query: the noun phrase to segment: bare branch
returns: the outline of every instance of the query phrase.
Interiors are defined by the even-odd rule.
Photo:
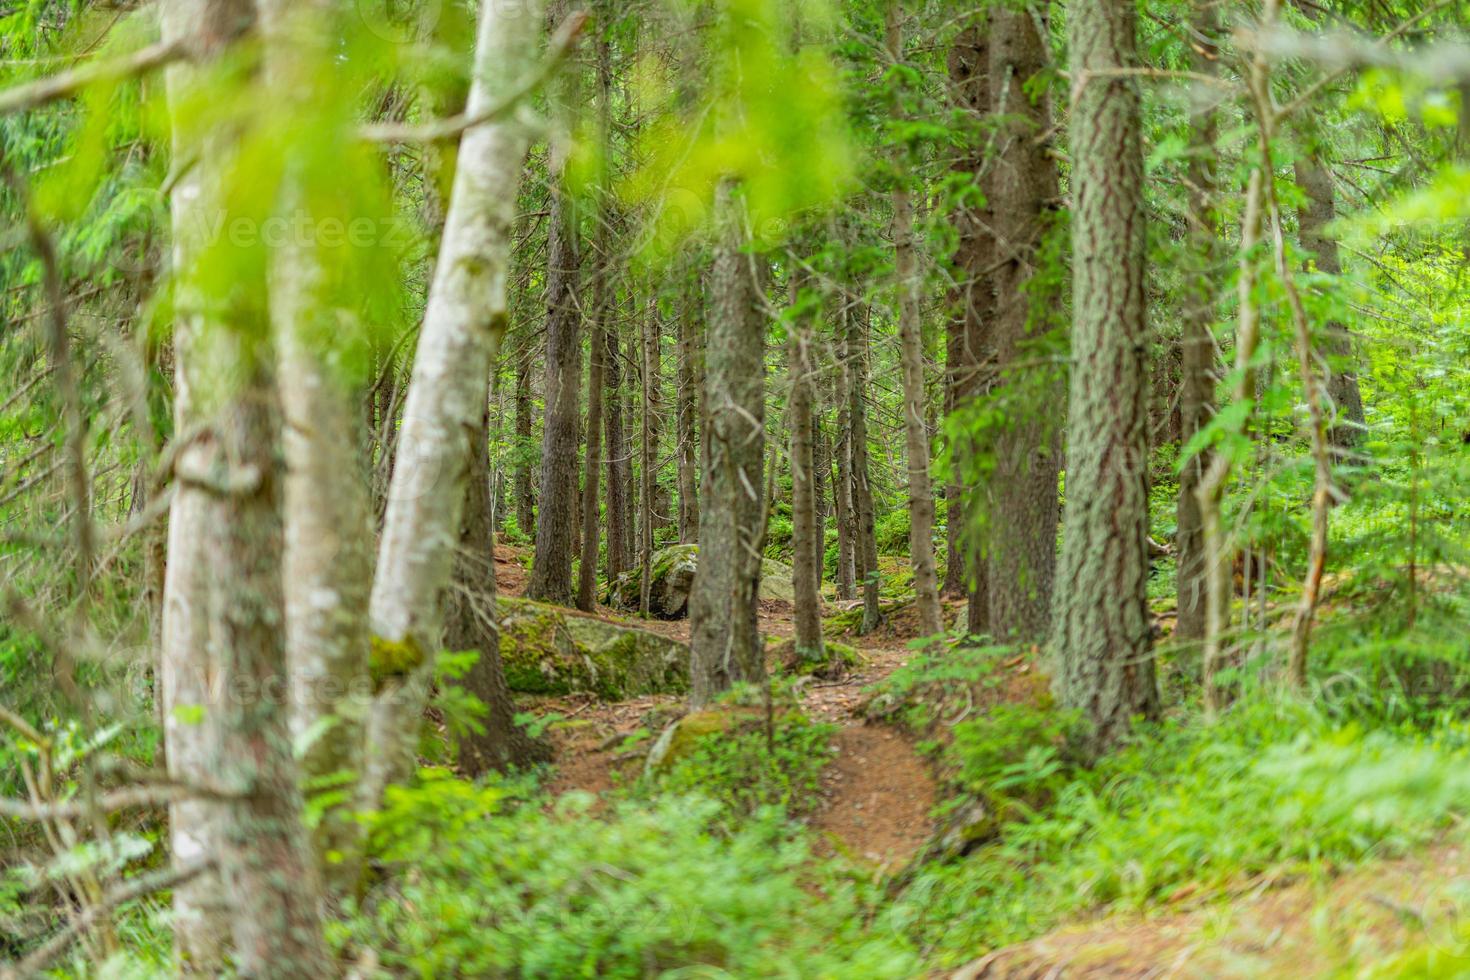
[[[105,61],[93,61],[75,68],[0,91],[0,117],[26,111],[69,97],[88,85],[105,82],[116,82],[139,75],[187,56],[189,49],[181,38],[152,44],[128,55]]]

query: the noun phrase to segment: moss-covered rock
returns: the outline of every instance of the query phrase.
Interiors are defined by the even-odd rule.
[[[693,544],[680,544],[661,549],[650,557],[651,586],[649,605],[650,614],[660,619],[677,619],[688,615],[688,602],[698,561],[698,546]],[[791,567],[771,559],[763,559],[760,599],[789,603],[794,601]],[[611,606],[632,611],[639,610],[641,595],[641,569],[635,568],[620,576],[606,590],[604,599]]]
[[[507,681],[513,691],[550,695],[586,691],[608,699],[621,699],[641,694],[682,692],[688,688],[689,650],[685,644],[648,632],[572,613],[557,607],[520,599],[500,597],[497,601],[501,632],[500,649]]]
[[[859,667],[862,662],[861,654],[853,647],[835,640],[823,639],[823,655],[819,660],[802,655],[793,639],[783,640],[769,652],[780,665],[784,673],[800,676],[811,676],[826,680],[835,680],[847,675]]]
[[[644,771],[651,775],[665,772],[691,752],[705,736],[726,732],[758,721],[760,716],[756,710],[748,708],[720,707],[693,712],[678,719],[668,725],[649,751]]]

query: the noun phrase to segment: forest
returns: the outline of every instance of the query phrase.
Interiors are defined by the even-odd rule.
[[[0,0],[0,977],[982,978],[1469,977],[1470,969],[1470,1],[1464,0]]]

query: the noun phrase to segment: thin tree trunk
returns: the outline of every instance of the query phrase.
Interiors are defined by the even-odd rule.
[[[366,808],[376,808],[386,786],[412,772],[415,744],[440,634],[439,596],[451,576],[453,543],[459,534],[470,445],[484,412],[486,379],[507,325],[506,292],[516,192],[530,133],[513,118],[468,129],[463,136],[445,230],[421,331],[404,414],[403,444],[415,446],[417,466],[396,468],[380,546],[369,616],[377,642],[419,665],[406,675],[386,678],[373,706],[361,798]],[[471,114],[484,110],[525,68],[541,20],[525,7],[482,6],[475,55],[476,69],[466,109]]]
[[[698,538],[699,515],[698,492],[699,440],[697,432],[698,398],[700,375],[699,324],[701,320],[700,279],[697,272],[690,272],[692,283],[686,298],[684,311],[677,321],[677,363],[676,400],[677,458],[679,490],[679,539],[681,543],[695,542]]]
[[[699,561],[690,598],[691,644],[691,703],[699,708],[736,681],[759,682],[766,677],[757,614],[767,502],[763,495],[764,435],[764,378],[763,335],[756,303],[756,280],[744,230],[743,210],[729,181],[719,185],[716,203],[716,244],[711,282],[711,318],[708,330],[705,425],[709,435]]]
[[[177,482],[170,506],[161,631],[160,680],[166,761],[170,777],[183,783],[204,783],[218,777],[212,770],[219,752],[220,652],[210,641],[209,594],[214,574],[206,548],[207,532],[218,519],[221,502],[204,484]],[[209,247],[206,232],[214,216],[224,170],[228,165],[223,135],[190,128],[175,120],[171,136],[173,160],[195,160],[175,182],[170,198],[173,231],[171,263],[176,277],[192,270]],[[232,914],[216,868],[189,877],[173,889],[173,932],[178,969],[185,974],[214,977],[223,973],[229,958]],[[224,330],[205,316],[210,306],[180,283],[176,287],[174,433],[185,440],[211,417],[203,392],[195,389],[203,333]],[[198,63],[217,58],[251,21],[250,0],[164,0],[159,9],[163,37],[193,43]],[[220,803],[193,798],[172,803],[169,809],[169,851],[176,871],[219,855]],[[174,109],[195,97],[195,87],[211,69],[180,60],[166,70],[167,99]],[[179,452],[178,465],[206,470],[220,460],[215,447],[196,441]]]
[[[791,280],[791,300],[795,313],[788,327],[788,419],[790,430],[790,456],[792,475],[793,580],[796,655],[800,661],[819,664],[824,661],[820,595],[821,549],[820,543],[821,525],[817,518],[817,490],[813,410],[816,386],[816,369],[810,313],[802,309],[802,276],[794,273]]]
[[[1002,384],[1021,387],[1034,399],[1029,408],[1014,412],[997,434],[994,447],[995,465],[989,488],[989,622],[994,632],[1025,642],[1044,642],[1050,623],[1059,509],[1058,482],[1062,420],[1045,408],[1062,402],[1062,376],[1051,369],[1019,366],[1032,354],[1034,342],[1052,329],[1046,317],[1061,305],[1059,296],[1038,295],[1032,285],[1043,240],[1049,229],[1052,202],[1060,196],[1058,175],[1049,150],[1037,137],[1051,130],[1045,104],[1027,96],[1033,79],[1046,69],[1046,43],[1030,11],[1001,6],[992,10],[989,48],[991,86],[1003,124],[997,133],[999,147],[985,181],[995,239],[993,344]]]
[[[515,351],[515,395],[514,424],[516,455],[514,482],[517,527],[522,535],[532,535],[535,525],[535,498],[529,448],[532,443],[533,430],[531,384],[531,368],[529,352],[522,348]]]
[[[1106,74],[1136,67],[1136,12],[1133,0],[1078,0],[1068,9],[1074,91],[1071,123],[1073,174],[1073,335],[1067,447],[1067,484],[1062,551],[1055,591],[1053,649],[1057,662],[1056,685],[1060,703],[1082,711],[1092,724],[1091,745],[1098,750],[1117,743],[1135,716],[1155,717],[1159,706],[1147,603],[1148,460],[1147,451],[1145,228],[1140,100],[1136,80]]]
[[[1342,270],[1337,241],[1326,233],[1326,229],[1336,218],[1335,197],[1331,174],[1315,148],[1294,160],[1295,179],[1306,197],[1298,213],[1300,243],[1303,250],[1314,255],[1317,270],[1334,276],[1341,276]],[[1357,444],[1364,430],[1365,414],[1355,366],[1352,339],[1345,325],[1336,321],[1329,321],[1323,346],[1328,356],[1325,390],[1334,411],[1328,433],[1333,452],[1338,456]]]
[[[640,615],[649,616],[649,600],[652,583],[651,562],[654,543],[658,447],[658,416],[661,400],[660,349],[660,328],[656,303],[651,299],[642,321],[642,379],[643,401],[641,417],[640,510]]]
[[[578,291],[579,266],[578,233],[572,204],[558,172],[552,192],[548,229],[545,408],[541,453],[540,495],[532,569],[526,590],[527,598],[568,605],[573,599],[571,573],[577,493],[577,466],[579,395],[581,369]]]
[[[962,409],[982,392],[986,360],[986,331],[995,309],[995,290],[991,276],[994,256],[990,209],[986,204],[968,204],[955,217],[959,240],[954,263],[964,278],[955,291],[959,313],[950,321],[946,351],[946,413]],[[973,501],[981,488],[961,483],[957,477],[974,468],[977,447],[972,440],[962,440],[951,448],[956,476],[946,487],[948,559],[944,589],[947,594],[967,596],[967,631],[974,635],[990,631],[989,564],[984,526],[978,526]],[[950,77],[961,105],[972,115],[983,118],[991,112],[989,34],[982,24],[963,31],[951,45],[948,65]],[[976,147],[956,166],[978,183],[985,164],[981,147]]]
[[[293,739],[306,746],[300,761],[304,790],[325,778],[361,769],[363,725],[370,701],[366,620],[372,571],[369,479],[361,464],[356,424],[358,396],[322,344],[335,333],[336,310],[324,308],[321,298],[326,272],[311,240],[290,235],[274,254],[270,274],[270,307],[277,346],[285,474],[285,547],[283,562],[287,666],[291,689],[289,717]],[[312,97],[314,72],[322,69],[330,39],[324,5],[264,0],[259,5],[269,81],[283,99],[304,102]],[[340,895],[354,887],[359,873],[361,825],[344,806],[331,806],[312,830],[311,843],[317,868],[331,891]],[[281,212],[308,213],[312,202],[306,174],[288,172]]]
[[[610,327],[605,332],[604,372],[607,381],[603,408],[608,461],[608,481],[606,507],[607,542],[606,578],[611,583],[630,566],[631,535],[628,522],[629,490],[631,483],[631,467],[630,452],[624,423],[623,366],[616,314],[610,310]]]
[[[1193,93],[1190,111],[1189,206],[1188,292],[1181,339],[1180,444],[1185,445],[1211,420],[1217,371],[1213,332],[1216,310],[1216,280],[1221,270],[1218,219],[1214,199],[1218,189],[1216,147],[1218,119],[1214,106],[1215,95],[1200,86]],[[1177,620],[1174,637],[1183,642],[1197,642],[1205,636],[1206,600],[1206,557],[1198,487],[1212,464],[1213,450],[1204,446],[1181,470],[1177,508],[1175,548],[1177,564]],[[1212,0],[1196,0],[1192,22],[1191,70],[1213,76],[1218,59],[1215,42],[1220,27]]]
[[[445,593],[445,649],[455,651],[478,650],[480,658],[456,684],[486,705],[486,714],[480,721],[481,729],[462,732],[455,737],[460,771],[472,779],[491,770],[503,772],[549,760],[549,744],[532,739],[524,728],[515,723],[515,706],[506,681],[500,655],[496,600],[496,579],[490,491],[489,487],[488,403],[471,441],[459,542],[454,561],[453,584]]]
[[[601,281],[606,269],[598,269],[599,282],[596,288],[599,294],[595,302],[597,320],[593,327],[589,344],[589,366],[587,384],[587,439],[584,466],[584,485],[582,499],[582,525],[583,537],[577,599],[577,608],[587,612],[594,611],[596,602],[596,579],[599,550],[599,480],[602,463],[602,403],[604,379],[604,359],[606,347],[605,327],[602,321],[605,301],[601,295],[607,288]]]
[[[857,573],[863,584],[864,611],[860,633],[865,635],[878,628],[882,619],[879,601],[881,575],[878,568],[875,523],[875,510],[869,470],[869,452],[866,420],[867,414],[869,308],[864,304],[858,313],[849,312],[844,357],[849,373],[850,463],[856,536],[854,553]]]
[[[944,628],[940,603],[933,541],[934,503],[929,467],[929,436],[925,421],[926,394],[921,316],[921,280],[914,241],[912,197],[907,187],[901,184],[893,192],[893,232],[898,299],[898,330],[900,339],[910,528],[909,545],[920,631],[926,637],[941,633]],[[891,58],[898,63],[903,57],[901,10],[896,0],[890,0],[887,16],[887,46]]]
[[[836,472],[833,484],[835,517],[838,539],[838,548],[835,586],[837,599],[847,601],[856,596],[856,526],[853,503],[851,411],[848,392],[850,387],[849,374],[851,370],[844,357],[840,358],[841,369],[836,379],[837,389],[835,396],[837,402],[836,433],[833,450]],[[838,342],[845,348],[846,342],[845,332]]]

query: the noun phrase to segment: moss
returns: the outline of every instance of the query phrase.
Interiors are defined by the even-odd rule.
[[[607,699],[620,699],[639,694],[680,692],[688,688],[688,647],[658,635],[596,619],[569,614],[553,606],[515,599],[501,599],[501,655],[510,689],[526,693],[554,695],[586,691]]]
[[[389,678],[406,676],[423,664],[425,659],[423,650],[411,634],[400,640],[391,640],[375,635],[370,638],[369,663],[369,672],[375,688],[380,688]]]

